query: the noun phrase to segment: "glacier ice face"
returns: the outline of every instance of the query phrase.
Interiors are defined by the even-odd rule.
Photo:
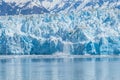
[[[78,55],[91,54],[91,55],[110,54],[117,54],[117,56],[120,52],[120,22],[120,12],[118,9],[102,7],[100,8],[99,7],[92,9],[93,8],[78,11],[76,14],[76,12],[64,13],[58,13],[54,14],[52,13],[48,14],[34,15],[28,15],[8,16],[1,16],[0,19],[0,54],[45,54],[43,55],[54,54],[60,52]]]

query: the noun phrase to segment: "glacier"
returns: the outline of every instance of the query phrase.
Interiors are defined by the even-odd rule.
[[[82,55],[90,54],[91,55],[119,55],[120,53],[120,12],[118,9],[106,8],[102,8],[97,7],[99,8],[80,10],[79,12],[61,13],[52,13],[25,15],[4,16],[0,16],[0,54],[3,55],[7,54],[8,55],[14,54],[17,55],[34,55],[32,54],[41,55],[48,55],[61,53],[65,54]]]
[[[92,55],[119,55],[120,53],[120,1],[118,0],[31,0],[23,0],[19,1],[15,0],[0,0],[0,54],[3,55],[53,55],[51,54],[60,55]]]

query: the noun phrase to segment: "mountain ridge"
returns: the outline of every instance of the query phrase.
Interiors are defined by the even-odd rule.
[[[66,12],[66,13],[74,11],[74,12],[78,12],[83,9],[91,8],[95,9],[93,8],[99,7],[97,8],[101,7],[105,7],[110,8],[120,9],[120,1],[118,0],[23,0],[19,1],[15,0],[0,0],[0,16],[3,15],[17,15],[21,14],[25,15],[32,14],[38,14],[49,13],[53,13]]]

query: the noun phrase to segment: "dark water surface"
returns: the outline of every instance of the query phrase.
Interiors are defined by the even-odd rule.
[[[113,58],[115,57],[106,58],[108,57],[104,58],[105,57],[101,58],[90,58],[92,57],[83,58],[79,57],[75,58],[66,58],[68,57],[61,58],[63,57],[55,58],[38,58],[40,57],[32,58],[26,57],[21,58],[18,57],[14,58],[6,58],[0,59],[0,80],[120,80],[120,58]]]

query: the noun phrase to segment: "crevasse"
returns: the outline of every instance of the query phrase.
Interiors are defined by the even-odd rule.
[[[64,13],[48,14],[28,15],[7,16],[1,16],[0,19],[0,54],[8,54],[8,55],[12,54],[16,54],[21,55],[21,54],[25,55],[34,54],[38,54],[47,55],[63,53],[65,54],[82,55],[88,54],[95,55],[111,55],[115,54],[116,55],[120,54],[120,12],[118,9],[110,8],[95,8],[97,9],[92,9],[82,10],[76,13],[77,12]]]

